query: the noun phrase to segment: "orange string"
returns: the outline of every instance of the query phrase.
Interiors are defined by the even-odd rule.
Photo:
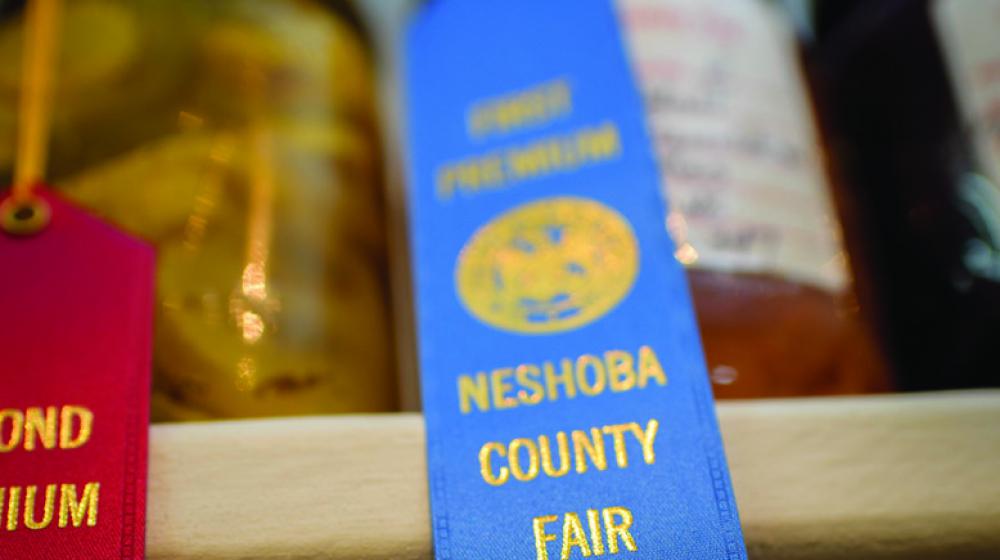
[[[30,0],[27,5],[24,31],[25,39],[22,58],[22,86],[18,118],[18,130],[13,197],[20,201],[30,198],[33,187],[44,178],[46,164],[49,132],[49,123],[56,44],[56,34],[60,13],[60,0]]]

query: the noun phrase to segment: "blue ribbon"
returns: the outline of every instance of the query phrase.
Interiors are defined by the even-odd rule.
[[[639,99],[623,52],[615,13],[605,1],[571,0],[481,2],[449,0],[428,3],[411,24],[405,45],[411,230],[435,551],[438,559],[558,558],[743,559],[746,555],[687,287],[665,228],[664,202]]]

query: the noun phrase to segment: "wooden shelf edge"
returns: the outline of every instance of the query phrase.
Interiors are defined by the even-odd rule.
[[[748,546],[754,560],[909,558],[957,560],[1000,557],[1000,389],[870,397],[798,399],[720,403],[718,410]],[[296,560],[431,559],[422,418],[415,414],[312,417],[152,426],[147,558],[205,560],[246,558]]]

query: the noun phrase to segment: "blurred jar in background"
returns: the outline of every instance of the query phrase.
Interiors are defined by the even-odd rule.
[[[890,320],[890,339],[902,389],[923,390],[997,385],[998,327],[1000,323],[1000,34],[1000,0],[899,0],[891,2],[833,0],[817,2],[815,60],[821,77],[836,150],[840,155],[873,236],[874,265],[879,267],[878,299]]]
[[[78,0],[64,5],[50,156],[50,178],[62,194],[154,244],[157,250],[157,293],[153,417],[160,420],[391,410],[396,404],[387,292],[382,183],[372,58],[366,38],[350,5],[340,2],[228,0]],[[20,58],[20,16],[9,12],[0,33],[3,144],[1,160],[10,171]]]
[[[671,209],[667,225],[677,245],[676,258],[686,266],[710,373],[717,397],[768,397],[871,392],[889,388],[886,368],[852,289],[852,278],[831,196],[792,29],[768,4],[755,0],[619,0],[621,15],[650,120]]]

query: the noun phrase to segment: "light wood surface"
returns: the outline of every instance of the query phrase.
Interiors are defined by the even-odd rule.
[[[828,559],[1000,559],[1000,390],[900,396],[784,400],[722,403],[718,409],[751,558],[755,560]],[[152,430],[148,533],[148,558],[174,560],[253,559],[427,559],[431,557],[422,418],[415,414],[324,417],[154,426]]]

